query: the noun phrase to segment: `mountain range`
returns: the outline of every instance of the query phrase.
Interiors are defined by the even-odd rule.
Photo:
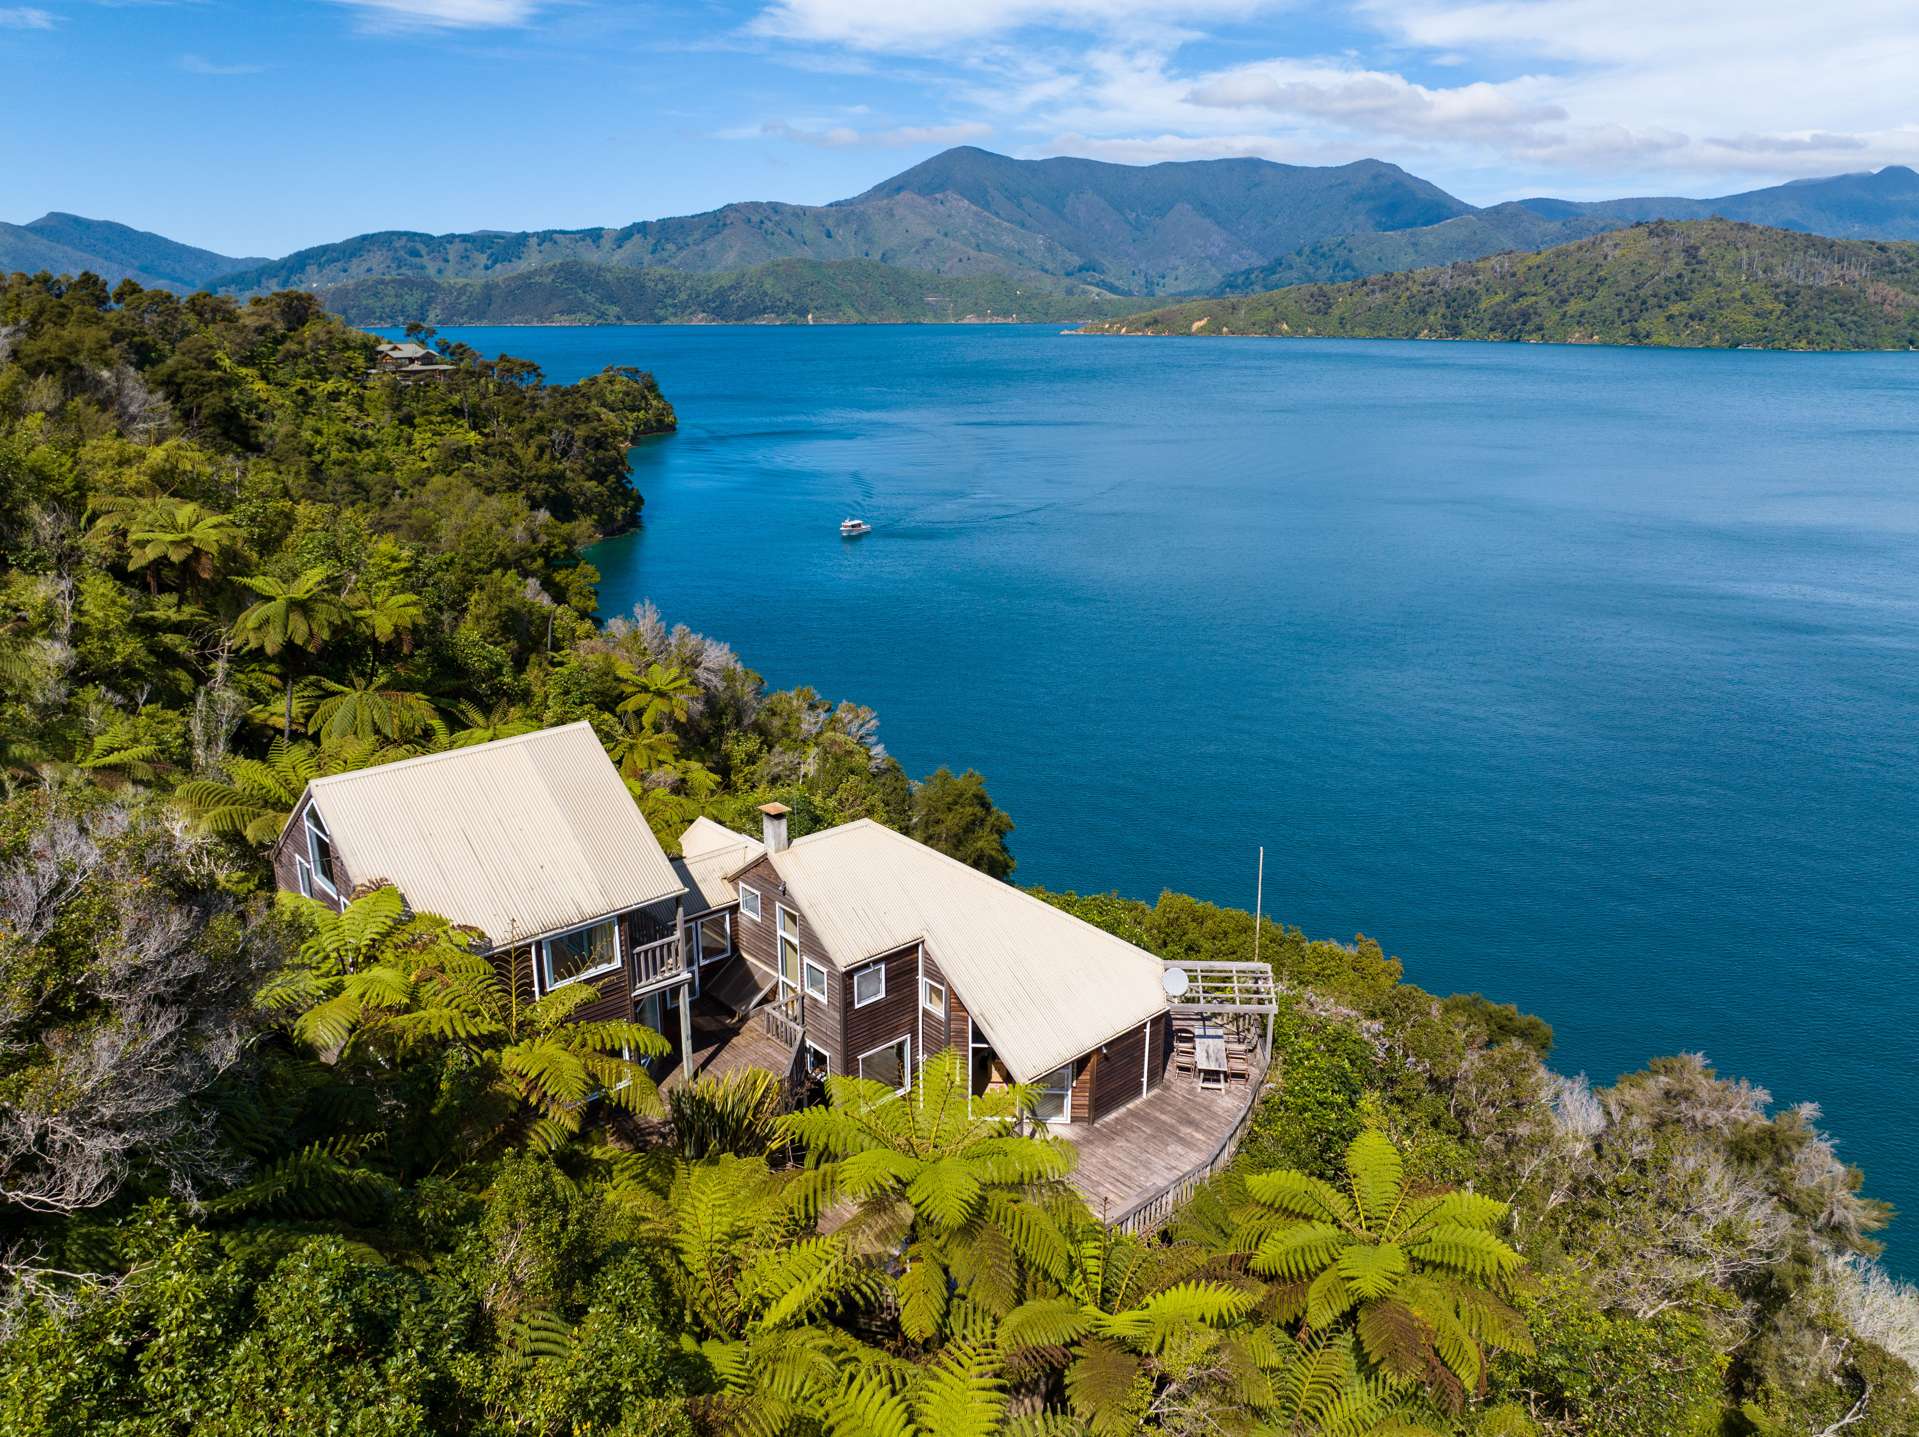
[[[263,259],[227,257],[110,221],[96,220],[54,211],[23,226],[0,222],[0,272],[96,273],[113,285],[128,277],[145,286],[185,291],[210,287],[223,276],[264,263]]]
[[[1477,208],[1393,164],[1372,160],[1319,168],[1240,158],[1128,166],[1074,158],[1020,160],[965,146],[943,152],[851,198],[822,206],[746,201],[701,214],[605,228],[435,235],[399,230],[368,233],[270,260],[226,257],[104,221],[54,213],[25,225],[0,225],[0,270],[92,271],[178,290],[207,287],[242,295],[289,287],[312,288],[358,323],[430,314],[444,324],[484,315],[496,322],[599,318],[705,318],[765,298],[764,319],[804,319],[822,294],[835,318],[966,317],[972,300],[1005,299],[1005,289],[964,290],[956,281],[1012,281],[1034,318],[1060,310],[1111,315],[1109,296],[1157,297],[1243,293],[1469,260],[1511,250],[1536,251],[1650,219],[1726,218],[1845,239],[1919,239],[1919,174],[1901,165],[1712,198],[1656,197],[1583,202],[1537,197]],[[669,271],[641,282],[631,271]],[[670,275],[711,277],[692,285]]]

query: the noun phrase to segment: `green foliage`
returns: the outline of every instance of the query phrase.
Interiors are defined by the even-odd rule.
[[[1674,1310],[1646,1319],[1601,1310],[1574,1277],[1562,1275],[1545,1278],[1534,1293],[1519,1297],[1518,1306],[1536,1340],[1534,1350],[1497,1369],[1494,1392],[1532,1400],[1579,1430],[1617,1437],[1709,1437],[1718,1432],[1722,1410],[1721,1379],[1726,1365],[1699,1316]]]
[[[1464,1190],[1415,1191],[1408,1181],[1400,1154],[1390,1140],[1371,1128],[1356,1136],[1346,1151],[1344,1179],[1339,1187],[1297,1169],[1255,1173],[1244,1178],[1247,1206],[1233,1245],[1251,1249],[1251,1269],[1278,1281],[1278,1311],[1303,1319],[1307,1331],[1321,1334],[1351,1326],[1369,1365],[1390,1387],[1419,1386],[1443,1409],[1453,1413],[1486,1392],[1491,1350],[1532,1351],[1524,1321],[1508,1302],[1522,1258],[1495,1234],[1506,1214],[1506,1205]]]
[[[556,1147],[583,1126],[589,1098],[637,1114],[664,1111],[657,1089],[642,1060],[669,1052],[667,1039],[636,1021],[582,1018],[579,1010],[599,998],[590,984],[569,984],[529,1001],[489,958],[473,953],[443,918],[406,912],[398,890],[387,885],[356,897],[339,912],[313,900],[283,894],[281,902],[311,925],[312,935],[300,949],[300,962],[272,978],[259,995],[265,1009],[290,1017],[293,1033],[321,1054],[385,1068],[428,1052],[441,1062],[456,1054],[502,1110],[489,1115],[490,1126],[545,1148]]]
[[[1716,219],[1647,222],[1529,254],[1511,254],[1333,284],[1299,284],[1247,297],[1197,301],[1092,325],[1104,333],[1408,338],[1800,349],[1907,349],[1919,346],[1919,244],[1834,239]]]
[[[971,769],[958,776],[943,767],[914,788],[910,836],[995,878],[1008,879],[1015,865],[1005,840],[1014,827],[1011,820],[991,802],[981,775]]]
[[[1004,878],[1010,825],[972,772],[910,784],[861,705],[766,688],[725,646],[640,610],[601,624],[581,543],[632,521],[625,448],[672,418],[649,377],[625,370],[549,387],[532,366],[447,345],[444,384],[368,378],[372,344],[294,293],[247,303],[41,278],[0,281],[0,783],[0,1226],[0,1433],[795,1433],[1401,1433],[1566,1434],[1903,1434],[1913,1428],[1919,1301],[1869,1264],[1885,1216],[1804,1110],[1675,1057],[1598,1091],[1545,1070],[1546,1025],[1483,997],[1426,995],[1374,941],[1335,943],[1184,896],[1040,896],[1174,961],[1265,959],[1282,985],[1273,1074],[1238,1163],[1151,1239],[1106,1231],[1071,1190],[1072,1146],[1028,1131],[1019,1089],[968,1099],[960,1058],[936,1054],[908,1093],[834,1078],[827,1106],[782,1118],[779,1079],[752,1072],[658,1094],[643,1064],[666,1044],[638,1024],[578,1021],[595,989],[572,983],[536,1001],[444,923],[375,888],[337,913],[301,900],[272,905],[262,852],[313,777],[584,719],[667,840],[698,813],[751,833],[761,802],[786,802],[796,835],[858,817],[895,825]]]
[[[742,1156],[766,1156],[785,1141],[780,1120],[786,1104],[782,1079],[762,1070],[744,1069],[720,1076],[704,1075],[692,1082],[679,1084],[667,1093],[666,1102],[677,1151],[693,1160],[720,1153]]]
[[[345,280],[324,290],[329,307],[358,324],[390,324],[414,320],[436,324],[741,322],[894,323],[960,322],[979,318],[1063,322],[1123,313],[1137,304],[1068,280],[1041,280],[990,274],[932,274],[866,260],[824,261],[788,259],[712,274],[689,273],[678,269],[570,262],[538,266],[493,279],[440,279],[409,275]]]

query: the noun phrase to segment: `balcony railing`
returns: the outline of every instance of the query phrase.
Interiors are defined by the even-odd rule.
[[[684,971],[683,955],[679,938],[673,934],[640,946],[632,950],[632,968],[636,993],[679,978]]]
[[[755,1011],[766,1032],[790,1050],[797,1048],[804,1038],[802,995],[796,992],[767,1003]]]

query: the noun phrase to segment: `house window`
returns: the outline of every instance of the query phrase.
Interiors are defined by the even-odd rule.
[[[910,1039],[903,1037],[896,1041],[858,1057],[858,1074],[863,1079],[880,1082],[900,1093],[904,1093],[910,1084]]]
[[[296,856],[296,876],[298,891],[304,896],[310,898],[314,897],[313,882],[313,871],[310,864],[306,858]]]
[[[884,998],[886,993],[886,972],[884,962],[879,962],[858,970],[853,974],[853,999],[855,1007],[861,1007]]]
[[[542,945],[545,987],[551,989],[565,983],[611,971],[620,965],[616,920],[609,919],[544,940]]]
[[[822,1002],[828,1001],[828,974],[824,967],[807,959],[804,965],[805,989],[808,995]]]
[[[337,890],[333,881],[334,850],[323,824],[310,805],[304,819],[307,837],[308,857],[314,883],[330,896],[337,896]]]
[[[798,917],[784,907],[777,907],[776,914],[780,975],[786,983],[791,984],[800,976],[800,949]]]
[[[715,913],[699,920],[697,939],[700,965],[706,965],[719,961],[731,953],[732,947],[730,916],[725,913]]]
[[[922,1007],[933,1013],[944,1015],[946,996],[944,984],[931,979],[921,979],[921,999]]]
[[[752,921],[760,921],[762,914],[760,893],[755,889],[743,885],[739,891],[739,904],[742,915]]]
[[[810,1078],[822,1079],[830,1075],[831,1069],[830,1058],[826,1051],[810,1041],[805,1041],[804,1046],[806,1075]]]

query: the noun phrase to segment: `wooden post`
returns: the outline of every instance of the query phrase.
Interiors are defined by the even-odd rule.
[[[683,1081],[691,1081],[693,1058],[691,1004],[693,997],[692,966],[688,961],[684,916],[684,899],[682,895],[675,900],[675,933],[681,970],[680,1019]]]

